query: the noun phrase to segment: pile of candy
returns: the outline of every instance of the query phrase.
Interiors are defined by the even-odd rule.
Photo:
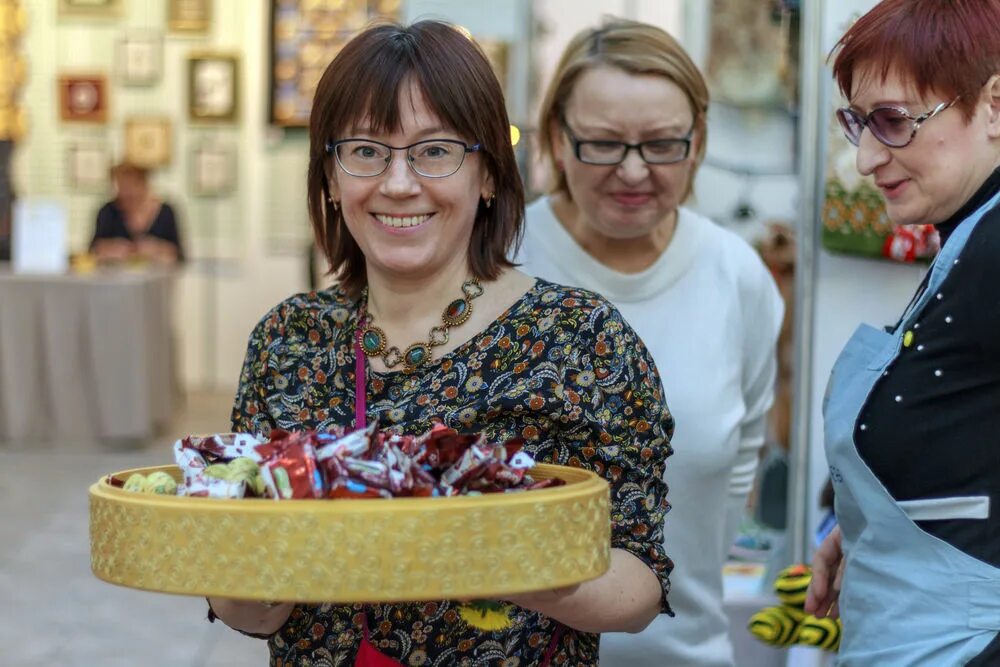
[[[190,436],[174,443],[175,458],[184,478],[175,491],[178,495],[226,498],[259,497],[283,499],[427,497],[465,495],[539,489],[564,483],[558,479],[534,479],[527,473],[536,463],[522,448],[523,440],[510,440],[501,444],[489,444],[482,435],[464,435],[439,424],[422,436],[407,436],[381,431],[374,424],[367,429],[348,433],[332,433],[272,431],[269,441],[246,434],[218,434],[210,436]]]

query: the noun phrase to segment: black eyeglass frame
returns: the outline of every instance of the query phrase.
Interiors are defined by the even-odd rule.
[[[648,165],[663,165],[676,164],[685,161],[689,156],[695,129],[693,125],[685,137],[648,140],[633,144],[625,142],[608,140],[589,140],[577,138],[564,117],[560,121],[565,133],[573,146],[575,156],[580,163],[596,166],[617,166],[623,163],[631,150],[637,150],[642,160]],[[646,156],[643,147],[652,144],[684,144],[684,155],[676,160],[664,161],[651,161]],[[583,145],[595,145],[608,147],[615,146],[624,148],[621,158],[614,162],[597,162],[582,158],[581,149]]]
[[[914,139],[922,124],[954,105],[961,96],[957,96],[949,102],[942,102],[930,110],[922,114],[915,116],[905,108],[897,105],[880,105],[864,115],[849,107],[837,108],[836,115],[845,136],[852,145],[859,146],[862,133],[866,127],[876,139],[885,146],[892,148],[903,148],[909,145]],[[901,144],[891,143],[871,126],[870,120],[873,114],[886,109],[894,111],[911,121],[911,133],[905,142]],[[850,116],[860,125],[861,129],[856,139],[851,136],[845,116]]]
[[[410,168],[416,175],[426,178],[446,178],[456,173],[464,164],[465,156],[471,153],[483,151],[482,143],[477,143],[470,145],[463,141],[452,139],[432,139],[422,140],[406,146],[396,147],[377,141],[365,138],[347,138],[340,140],[327,142],[324,147],[326,154],[334,156],[339,166],[349,175],[360,178],[370,178],[380,176],[385,173],[391,163],[395,151],[406,151],[407,163]],[[430,143],[447,143],[463,147],[462,159],[455,170],[447,174],[437,175],[430,175],[420,172],[413,163],[414,158],[409,154],[409,150],[416,146]],[[383,146],[391,151],[386,159],[383,168],[377,174],[355,174],[345,167],[337,150],[338,145],[352,142],[363,142]]]

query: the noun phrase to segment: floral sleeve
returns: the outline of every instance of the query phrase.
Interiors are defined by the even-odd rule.
[[[232,431],[267,435],[276,425],[269,408],[269,398],[272,394],[270,390],[272,375],[278,365],[278,357],[282,340],[283,320],[279,307],[272,310],[259,322],[250,335],[246,354],[240,377],[231,417]]]
[[[675,424],[665,402],[662,385],[651,356],[638,336],[611,305],[604,303],[590,311],[578,330],[574,349],[568,351],[563,368],[563,384],[565,408],[572,425],[567,435],[580,455],[579,463],[594,470],[610,483],[612,547],[628,551],[647,564],[660,580],[663,589],[662,610],[672,615],[667,599],[669,576],[673,566],[664,549],[663,523],[670,506],[667,500],[667,486],[663,478],[666,458],[673,452],[669,442]]]

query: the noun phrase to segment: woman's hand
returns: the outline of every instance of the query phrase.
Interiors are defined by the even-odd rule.
[[[295,606],[294,602],[282,602],[278,603],[211,597],[209,603],[215,615],[227,625],[234,629],[253,634],[269,635],[278,631],[286,622]]]
[[[838,600],[842,583],[845,561],[843,557],[841,531],[840,526],[836,526],[824,540],[815,554],[812,563],[812,578],[806,594],[805,611],[818,617],[827,616],[834,618],[839,617]]]

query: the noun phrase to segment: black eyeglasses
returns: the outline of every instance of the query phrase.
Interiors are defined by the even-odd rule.
[[[348,174],[358,177],[375,177],[385,172],[391,162],[394,151],[406,151],[408,165],[417,175],[429,178],[441,178],[449,176],[457,172],[464,162],[466,154],[482,150],[481,144],[477,143],[471,146],[461,141],[448,139],[433,139],[421,141],[407,146],[396,147],[368,139],[345,139],[325,144],[326,154],[334,154],[340,167]]]
[[[838,109],[836,115],[846,137],[854,145],[858,147],[864,128],[869,128],[875,138],[887,147],[902,148],[911,143],[922,124],[955,104],[959,96],[949,102],[943,102],[924,114],[914,116],[907,109],[893,105],[878,106],[866,115],[864,115],[848,107]]]
[[[564,118],[562,124],[566,134],[573,145],[575,155],[578,160],[586,164],[608,166],[621,164],[632,149],[637,150],[641,158],[648,164],[658,165],[678,163],[686,159],[689,155],[693,132],[693,128],[685,137],[658,139],[631,144],[624,142],[604,140],[581,140],[573,132]]]

